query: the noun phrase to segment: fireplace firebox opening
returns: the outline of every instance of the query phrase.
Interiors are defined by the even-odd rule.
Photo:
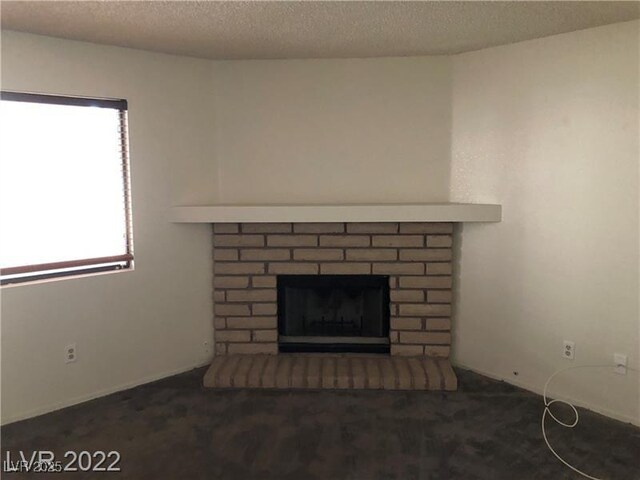
[[[389,277],[385,275],[278,275],[277,280],[277,288],[279,344],[279,352],[350,352],[389,353]]]

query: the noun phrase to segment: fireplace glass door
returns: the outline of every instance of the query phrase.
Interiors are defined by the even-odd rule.
[[[381,275],[282,275],[277,278],[278,298],[278,319],[280,351],[287,352],[300,351],[323,352],[356,352],[389,353],[389,277]]]

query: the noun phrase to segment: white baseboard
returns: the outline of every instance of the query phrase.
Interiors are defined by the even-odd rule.
[[[627,416],[615,411],[574,398],[563,396],[554,395],[554,398],[569,402],[574,405],[608,417],[623,422],[632,424],[636,426],[640,426],[640,417]],[[515,381],[511,378],[506,378],[501,375],[477,369],[473,367],[457,362],[455,362],[454,366],[497,380],[510,384],[541,396],[543,393],[542,388]],[[541,398],[540,412],[542,416],[543,407],[543,403]]]
[[[86,402],[101,397],[149,383],[168,377],[189,371],[209,364],[209,361],[202,363],[202,361],[192,364],[168,371],[152,375],[133,381],[121,384],[101,390],[69,399],[64,401],[44,406],[14,415],[2,418],[1,425],[5,425],[34,417]]]
[[[168,371],[148,376],[137,380],[94,392],[50,405],[40,407],[29,411],[3,418],[1,424],[4,425],[31,418],[82,403],[114,393],[132,388],[191,370],[197,368],[208,365],[209,361],[204,363],[199,362]],[[617,412],[573,398],[560,398],[575,405],[620,421],[640,426],[640,418],[623,415]],[[467,365],[456,362],[454,366],[464,369],[513,385],[542,396],[542,390],[537,387],[508,379],[492,372],[482,371]]]

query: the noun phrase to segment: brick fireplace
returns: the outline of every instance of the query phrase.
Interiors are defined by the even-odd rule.
[[[451,340],[450,325],[452,294],[452,223],[385,222],[381,223],[213,223],[214,265],[214,317],[216,354],[278,354],[277,275],[389,275],[390,316],[389,321],[390,355],[449,357]]]

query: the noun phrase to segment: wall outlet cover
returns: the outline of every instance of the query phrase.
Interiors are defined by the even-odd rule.
[[[572,341],[565,340],[563,343],[563,353],[562,351],[563,358],[573,360],[575,357],[575,343]]]
[[[614,362],[616,366],[615,369],[615,373],[618,374],[622,375],[626,375],[627,371],[627,355],[617,353],[615,354],[614,355]]]
[[[76,345],[77,344],[73,343],[68,345],[65,348],[65,363],[69,363],[76,362],[77,358],[77,352]]]

